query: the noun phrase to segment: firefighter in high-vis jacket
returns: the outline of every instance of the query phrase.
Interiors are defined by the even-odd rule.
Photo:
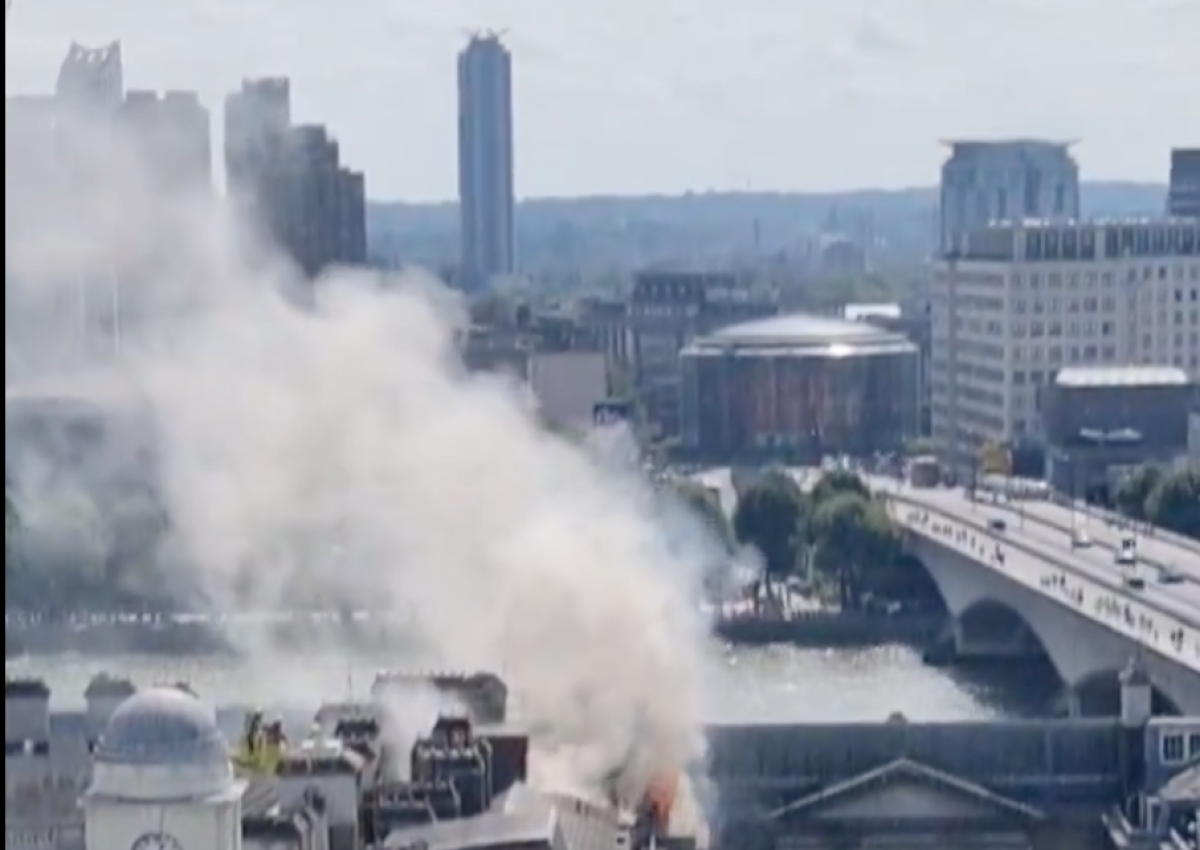
[[[286,751],[287,740],[283,730],[282,718],[275,718],[266,723],[262,710],[257,710],[248,714],[241,743],[234,757],[235,765],[241,770],[253,773],[275,773]]]

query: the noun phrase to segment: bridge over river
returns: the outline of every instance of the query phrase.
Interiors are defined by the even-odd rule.
[[[1115,682],[1116,675],[1133,656],[1142,659],[1158,691],[1184,714],[1200,714],[1200,544],[1153,529],[1124,528],[1111,516],[1048,500],[989,498],[955,488],[919,489],[890,479],[869,478],[872,489],[888,501],[889,511],[906,533],[908,547],[930,571],[953,619],[951,640],[958,655],[1020,654],[1034,648],[1044,651],[1072,694],[1100,680]],[[1134,535],[1141,583],[1131,584],[1116,561],[1122,538]],[[1089,543],[1081,547],[1072,543],[1081,530]],[[995,627],[1007,617],[1013,627],[1007,631]]]

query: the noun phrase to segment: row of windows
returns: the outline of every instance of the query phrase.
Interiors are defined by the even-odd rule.
[[[1059,321],[1046,322],[1039,320],[1028,322],[1023,321],[1014,321],[1012,328],[1012,339],[1022,339],[1029,338],[1038,339],[1043,337],[1076,339],[1094,337],[1107,338],[1117,336],[1117,327],[1115,322],[1107,320],[1103,321],[1092,320],[1063,322]],[[1177,328],[1173,336],[1168,334],[1160,338],[1160,346],[1173,338],[1176,346],[1195,345],[1198,341],[1198,333],[1194,330],[1185,334],[1184,327],[1200,327],[1200,314],[1192,314],[1187,322],[1182,314],[1175,314],[1173,324],[1167,322],[1166,314],[1160,314],[1158,324],[1160,333],[1166,333],[1168,326]],[[1148,321],[1139,324],[1153,327],[1155,323]],[[1142,337],[1146,338],[1150,335],[1143,332]]]
[[[1200,757],[1200,732],[1185,733],[1167,733],[1162,735],[1160,739],[1160,749],[1161,761],[1167,765],[1181,764]]]
[[[1051,289],[1079,289],[1114,288],[1121,277],[1129,284],[1148,281],[1158,281],[1193,282],[1200,281],[1200,266],[1194,264],[1170,266],[1163,264],[1127,268],[1121,276],[1114,270],[1080,272],[1076,271],[1040,273],[1032,272],[1025,276],[1018,272],[1011,275],[1010,282],[1017,289],[1027,284],[1030,290]]]
[[[1124,256],[1195,256],[1200,248],[1200,229],[1192,225],[1150,227],[1110,227],[1080,230],[1072,228],[1026,231],[1025,236],[1025,257],[1029,260],[1091,260],[1099,258],[1102,249],[1104,256],[1112,258]]]
[[[1100,321],[1090,320],[1081,323],[1076,321],[1064,323],[1059,321],[1046,322],[1038,320],[1027,322],[1019,320],[1012,324],[1012,335],[1015,339],[1052,337],[1059,338],[1065,335],[1076,339],[1082,331],[1089,336],[1098,334],[1102,337],[1110,337],[1115,335],[1115,323],[1111,321]]]
[[[1045,346],[1035,346],[1014,349],[1012,353],[1012,363],[1062,363],[1065,359],[1072,364],[1099,361],[1107,363],[1116,362],[1120,355],[1117,345],[1109,343],[1085,343],[1068,347],[1057,345]],[[1140,362],[1147,365],[1164,365],[1170,363],[1175,366],[1193,369],[1200,365],[1200,355],[1196,338],[1191,339],[1191,352],[1178,351],[1168,357],[1169,342],[1174,342],[1174,349],[1184,348],[1183,336],[1177,336],[1172,339],[1151,340],[1144,338],[1141,351],[1129,352],[1125,359],[1129,361],[1135,357]],[[1156,349],[1159,353],[1158,357],[1153,356]]]
[[[1111,344],[1087,344],[1066,348],[1061,346],[1035,347],[1028,350],[1028,361],[1035,364],[1046,363],[1054,366],[1066,363],[1067,365],[1116,362],[1117,356],[1116,346]],[[1013,362],[1025,362],[1024,351],[1018,350],[1014,352]]]
[[[1056,313],[1064,310],[1069,313],[1094,313],[1102,310],[1110,312],[1117,309],[1117,299],[1113,296],[1063,299],[1052,297],[1045,300],[1037,298],[1030,300],[1018,298],[1013,301],[1013,312],[1019,314],[1033,313],[1033,314]],[[1200,290],[1183,291],[1177,289],[1173,294],[1166,291],[1160,291],[1156,300],[1151,292],[1142,293],[1140,302],[1143,307],[1148,307],[1156,303],[1163,308],[1172,303],[1181,307],[1186,303],[1200,306]],[[1138,298],[1130,297],[1127,301],[1129,308],[1136,309],[1139,303]]]

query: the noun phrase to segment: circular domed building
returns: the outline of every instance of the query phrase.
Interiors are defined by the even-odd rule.
[[[92,781],[85,798],[87,847],[108,850],[125,847],[140,850],[228,850],[240,846],[241,802],[246,785],[235,777],[228,747],[211,708],[181,687],[160,687],[137,692],[116,707],[95,750]]]
[[[919,404],[919,351],[905,336],[864,322],[794,314],[734,325],[693,341],[681,354],[681,436],[684,447],[700,457],[724,458],[787,454],[802,462],[839,454],[861,455],[898,448],[917,431]]]

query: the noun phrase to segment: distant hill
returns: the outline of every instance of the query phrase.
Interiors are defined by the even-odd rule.
[[[518,253],[526,271],[599,273],[616,268],[628,269],[661,263],[716,266],[750,254],[761,256],[794,249],[828,223],[841,232],[856,234],[868,231],[885,240],[896,257],[924,257],[934,243],[938,227],[938,192],[934,186],[897,190],[863,190],[833,193],[708,192],[668,196],[601,196],[566,198],[532,198],[519,201],[517,220]],[[398,260],[441,269],[454,262],[458,254],[458,204],[451,202],[419,204],[372,202],[368,211],[368,237],[373,255],[386,261]],[[1166,187],[1161,185],[1094,181],[1083,186],[1083,206],[1088,216],[1121,217],[1156,215],[1165,208]]]
[[[937,205],[937,187],[929,186],[895,190],[868,189],[829,193],[707,192],[668,196],[586,196],[562,198],[528,198],[519,202],[520,226],[534,231],[552,228],[566,222],[576,227],[609,226],[624,221],[656,221],[703,227],[725,222],[783,219],[794,223],[824,220],[835,207],[842,212],[869,211],[878,219],[932,216]],[[1159,214],[1165,207],[1166,185],[1102,181],[1083,184],[1083,207],[1088,216],[1142,216]],[[458,229],[456,202],[418,203],[372,201],[369,205],[371,228],[378,231],[422,231]]]

